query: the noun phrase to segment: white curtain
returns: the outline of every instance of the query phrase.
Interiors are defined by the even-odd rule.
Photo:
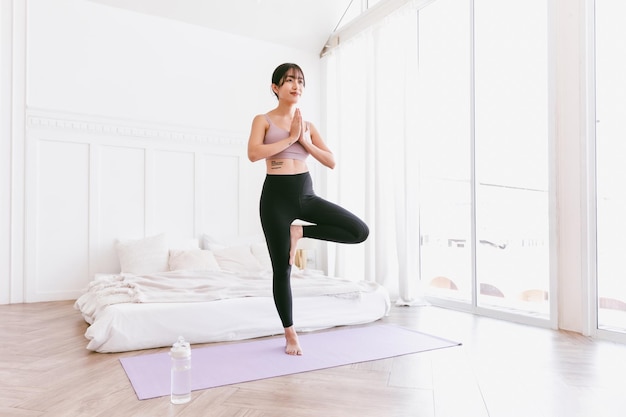
[[[375,281],[386,287],[398,304],[412,304],[420,301],[419,280],[419,226],[417,141],[415,135],[417,76],[417,12],[413,6],[406,6],[376,25],[336,47],[322,61],[326,94],[326,140],[337,158],[337,168],[327,176],[327,196],[362,217],[370,227],[370,238],[362,245],[330,245],[330,270],[338,276]]]

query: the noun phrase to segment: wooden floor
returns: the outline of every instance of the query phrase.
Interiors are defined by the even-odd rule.
[[[595,341],[577,334],[536,328],[433,307],[414,307],[394,308],[385,321],[462,342],[462,346],[395,358],[194,392],[190,404],[171,405],[168,396],[139,402],[119,362],[120,357],[145,353],[98,354],[87,351],[83,334],[87,326],[69,302],[0,305],[0,416],[173,416],[250,417],[487,417],[597,417],[626,415],[626,346],[604,341]]]

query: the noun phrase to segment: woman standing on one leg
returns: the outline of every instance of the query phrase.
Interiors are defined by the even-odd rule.
[[[369,229],[365,223],[348,211],[315,195],[305,159],[310,155],[325,166],[332,169],[335,165],[334,157],[313,124],[303,120],[300,111],[296,106],[305,86],[304,74],[298,64],[286,63],[277,67],[272,76],[271,88],[278,100],[277,107],[265,114],[258,115],[253,119],[248,146],[248,156],[252,163],[265,158],[267,173],[260,200],[260,216],[273,268],[273,293],[276,307],[284,328],[286,341],[286,354],[301,355],[302,351],[293,323],[290,275],[295,256],[297,243],[300,238],[305,237],[341,243],[361,243],[368,237]],[[310,226],[291,225],[297,219],[315,224]]]

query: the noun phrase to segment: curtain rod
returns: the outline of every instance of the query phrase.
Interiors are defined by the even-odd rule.
[[[378,3],[374,6],[366,10],[339,30],[332,33],[325,44],[320,53],[320,57],[324,56],[341,43],[383,20],[384,18],[407,4],[412,2],[417,9],[421,8],[436,0],[385,0]]]

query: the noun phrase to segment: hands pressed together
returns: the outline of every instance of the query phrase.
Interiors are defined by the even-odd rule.
[[[290,129],[290,137],[296,137],[298,141],[302,143],[303,145],[312,143],[310,132],[307,125],[304,121],[302,117],[301,112],[299,108],[297,108],[293,117]]]

